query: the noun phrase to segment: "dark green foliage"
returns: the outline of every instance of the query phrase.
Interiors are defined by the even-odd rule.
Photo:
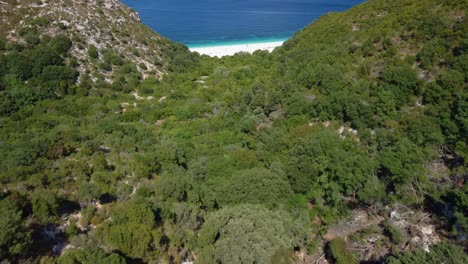
[[[61,54],[65,53],[70,49],[72,45],[72,41],[66,36],[62,35],[60,35],[55,37],[50,41],[49,45],[59,53]]]
[[[5,49],[5,42],[1,37],[0,39],[0,51],[6,50]]]
[[[442,35],[445,32],[443,31],[448,29],[448,25],[447,21],[444,21],[441,17],[429,14],[423,19],[423,20],[419,27],[420,33],[424,35],[424,37],[430,39],[434,37]]]
[[[94,45],[90,45],[88,48],[88,56],[94,59],[97,59],[99,56],[98,50],[97,49]]]
[[[365,203],[373,204],[374,203],[385,199],[386,197],[386,192],[385,194],[386,187],[384,183],[379,180],[377,176],[372,176],[367,179],[363,185],[362,189],[358,191],[357,195],[358,195],[359,200]]]
[[[7,259],[12,256],[21,254],[28,248],[31,242],[31,237],[30,232],[26,230],[24,221],[23,217],[23,213],[17,205],[9,198],[2,198],[0,201],[0,226],[2,227],[2,231],[0,233],[0,257],[3,259]]]
[[[151,245],[153,241],[151,230],[148,226],[140,225],[131,222],[123,225],[116,225],[112,226],[106,225],[103,230],[104,242],[105,243],[113,248],[118,250],[131,257],[144,257],[152,251]]]
[[[46,66],[55,65],[61,65],[63,60],[62,59],[59,52],[47,46],[39,46],[33,50],[31,55],[34,59],[32,68],[33,67],[32,71],[34,75],[38,75],[42,73],[42,69]]]
[[[382,82],[379,88],[391,92],[396,103],[396,107],[400,107],[404,104],[407,103],[411,95],[419,93],[419,81],[414,71],[409,67],[402,65],[397,66],[390,66],[385,69],[382,73],[381,78]]]
[[[120,66],[124,64],[124,61],[122,57],[113,50],[108,49],[103,52],[103,61],[105,64],[114,65]],[[91,55],[95,55],[94,54],[90,54],[90,55],[92,57]]]
[[[452,236],[459,238],[463,236],[468,230],[468,203],[467,186],[465,185],[460,188],[452,188],[439,190],[431,192],[431,197],[427,201],[429,209],[436,215],[442,219],[445,219],[448,223]]]
[[[191,181],[189,177],[185,175],[163,174],[161,178],[157,187],[157,192],[161,199],[165,201],[176,201],[181,202],[187,200],[188,193],[191,188]]]
[[[145,70],[147,70],[148,69],[146,65],[147,64],[141,63],[138,65],[140,69]]]
[[[43,27],[47,26],[49,24],[49,20],[45,17],[37,17],[32,23],[35,25]]]
[[[55,195],[55,194],[50,191],[46,190],[38,190],[33,193],[31,198],[33,214],[41,223],[55,222],[58,219],[59,201]]]
[[[217,193],[217,200],[219,205],[222,206],[232,204],[250,203],[251,204],[261,204],[270,207],[274,207],[285,201],[285,200],[291,193],[291,189],[285,176],[274,173],[266,169],[260,168],[253,168],[255,169],[243,170],[237,172],[226,180],[222,187]]]
[[[392,185],[398,194],[407,198],[412,194],[407,192],[404,186],[413,184],[414,182],[423,180],[424,166],[427,161],[430,157],[426,150],[419,147],[407,139],[403,138],[393,146],[381,151],[379,159],[382,170],[382,176],[387,184]]]
[[[397,245],[403,242],[401,231],[399,230],[387,219],[387,220],[383,222],[383,226],[385,234],[388,236],[394,245]]]
[[[468,262],[468,255],[464,251],[463,247],[444,242],[441,242],[431,247],[429,253],[424,251],[420,249],[414,251],[406,252],[396,256],[390,257],[386,259],[385,263],[392,264],[417,264],[421,263],[436,264],[442,263],[451,264],[462,264]]]
[[[331,256],[334,261],[334,263],[339,264],[357,264],[356,258],[353,255],[346,247],[346,241],[342,238],[336,238],[329,242],[328,248]]]
[[[420,61],[422,66],[427,69],[431,69],[439,65],[444,62],[443,60],[446,56],[448,51],[447,42],[439,38],[435,38],[425,44],[422,49],[418,56],[419,61]]]
[[[274,257],[278,258],[278,254],[288,254],[287,249],[300,244],[303,237],[302,229],[298,229],[297,224],[284,211],[271,211],[260,206],[248,205],[241,205],[234,207],[227,207],[216,212],[209,216],[200,233],[198,240],[198,244],[201,249],[199,261],[205,263],[271,263]]]
[[[130,257],[139,258],[144,258],[152,254],[155,249],[153,245],[153,235],[157,233],[153,229],[155,222],[155,215],[148,205],[139,201],[131,201],[133,202],[123,203],[115,207],[111,215],[112,221],[113,222],[107,223],[103,226],[102,233],[103,242],[107,245],[122,252]]]
[[[374,168],[373,163],[366,154],[364,150],[351,141],[340,138],[335,132],[327,130],[316,130],[311,135],[299,140],[292,148],[289,154],[289,158],[287,170],[287,174],[293,190],[300,193],[305,193],[320,186],[321,192],[316,198],[320,199],[324,198],[327,203],[334,204],[339,203],[339,194],[350,194],[354,193],[360,189],[364,180],[372,175]]]
[[[59,81],[68,82],[69,85],[74,84],[78,74],[77,74],[76,70],[73,69],[68,67],[60,66],[48,66],[43,68],[42,73],[40,77],[41,80],[46,82]]]
[[[466,78],[461,72],[453,70],[445,70],[441,72],[436,81],[444,90],[450,93],[456,92],[460,91],[463,86],[465,82],[465,78]]]
[[[68,264],[89,263],[93,263],[114,264],[122,264],[127,263],[125,259],[121,256],[115,253],[107,254],[101,249],[97,247],[93,246],[88,246],[78,249],[72,249],[68,250],[62,255],[58,259],[58,264]]]
[[[30,61],[28,57],[24,54],[14,52],[8,55],[1,56],[0,59],[2,62],[3,67],[2,70],[2,74],[11,74],[21,80],[26,80],[32,76],[32,66]],[[2,82],[6,82],[3,79]]]
[[[29,50],[25,50],[21,52],[14,52],[0,55],[0,63],[5,66],[0,68],[0,87],[4,87],[5,90],[1,96],[8,100],[6,104],[0,109],[2,115],[7,115],[17,111],[22,107],[42,100],[55,98],[57,95],[62,96],[69,93],[69,88],[74,85],[78,75],[77,71],[70,67],[64,65],[62,56],[66,54],[71,45],[71,41],[66,36],[58,36],[53,38],[47,43],[40,43]],[[29,81],[26,83],[21,83],[24,81]]]

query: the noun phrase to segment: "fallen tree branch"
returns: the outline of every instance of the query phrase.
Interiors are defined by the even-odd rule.
[[[315,262],[315,264],[319,264],[319,263],[325,256],[325,254],[322,254],[320,258]]]

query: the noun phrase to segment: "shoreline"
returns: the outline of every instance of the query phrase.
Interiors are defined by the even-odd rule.
[[[281,40],[276,40],[260,42],[250,42],[228,43],[215,43],[201,46],[201,45],[188,46],[190,51],[197,52],[202,55],[207,55],[211,57],[216,57],[231,56],[239,52],[245,52],[252,53],[258,50],[265,50],[271,52],[277,47],[281,46],[287,39],[283,39]]]

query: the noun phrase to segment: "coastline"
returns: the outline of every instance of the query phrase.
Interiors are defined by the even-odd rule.
[[[199,53],[202,55],[207,55],[212,57],[216,57],[231,56],[239,52],[245,52],[252,53],[258,50],[265,50],[271,52],[277,47],[281,46],[287,39],[282,39],[278,40],[273,40],[261,42],[248,42],[228,43],[230,42],[222,43],[216,43],[204,45],[188,45],[190,51]]]

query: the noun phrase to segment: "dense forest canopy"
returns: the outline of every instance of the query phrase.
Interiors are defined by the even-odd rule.
[[[56,17],[38,12],[19,23],[15,38],[3,31],[0,37],[0,214],[0,261],[35,263],[172,263],[319,263],[325,259],[332,263],[467,263],[468,198],[466,185],[468,150],[468,25],[465,16],[466,0],[385,1],[370,0],[345,12],[327,14],[301,31],[272,53],[261,51],[218,59],[189,52],[187,48],[160,37],[142,37],[153,33],[137,22],[126,32],[114,30],[108,40],[116,45],[91,44],[74,34],[74,26],[55,21]],[[129,14],[116,0],[82,2],[111,22],[112,15]],[[119,48],[130,40],[143,42],[142,51]],[[24,1],[34,10],[46,7],[49,1]],[[18,1],[6,1],[1,12],[11,15],[8,7],[17,5]],[[157,55],[149,51],[153,44],[158,48]],[[20,18],[6,15],[12,24]]]

